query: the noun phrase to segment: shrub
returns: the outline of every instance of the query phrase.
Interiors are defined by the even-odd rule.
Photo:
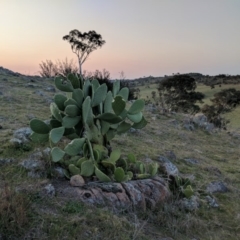
[[[180,111],[190,113],[194,113],[199,111],[200,109],[198,105],[196,105],[197,102],[201,102],[204,97],[204,95],[203,94],[199,92],[195,92],[196,86],[196,82],[194,78],[186,74],[181,74],[183,75],[175,75],[171,77],[169,77],[165,79],[160,82],[158,88],[159,94],[161,101],[163,101],[162,105],[167,105],[167,108],[169,108],[173,111]]]

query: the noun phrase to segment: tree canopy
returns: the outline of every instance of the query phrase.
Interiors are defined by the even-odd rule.
[[[192,113],[197,112],[200,110],[199,106],[194,103],[199,102],[201,102],[205,95],[200,92],[195,92],[196,86],[196,80],[192,77],[186,74],[182,74],[180,75],[175,75],[167,78],[161,81],[160,82],[158,88],[159,94],[162,100],[168,107],[169,108],[173,111],[191,112]]]
[[[77,55],[79,64],[79,74],[82,75],[82,65],[87,59],[90,53],[95,50],[99,47],[102,47],[105,43],[105,42],[102,38],[102,36],[94,31],[91,31],[82,33],[76,29],[69,32],[69,35],[65,35],[62,40],[65,40],[69,42],[71,46],[72,51]]]

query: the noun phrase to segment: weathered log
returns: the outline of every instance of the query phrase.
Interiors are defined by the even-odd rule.
[[[88,204],[92,204],[98,206],[105,206],[115,211],[120,210],[128,210],[139,209],[144,211],[148,208],[153,209],[157,204],[162,202],[170,196],[170,192],[168,188],[167,184],[161,177],[155,177],[151,179],[136,180],[120,183],[112,183],[90,182],[80,187],[73,187],[67,181],[61,182],[57,182],[53,183],[54,187],[55,187],[57,196],[62,197],[66,197]]]

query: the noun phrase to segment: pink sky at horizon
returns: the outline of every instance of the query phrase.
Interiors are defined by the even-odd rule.
[[[0,0],[0,28],[1,32],[0,45],[0,66],[23,74],[36,75],[40,71],[39,64],[47,59],[52,61],[68,59],[72,59],[77,63],[76,55],[72,53],[69,43],[61,38],[75,28],[82,32],[93,30],[101,34],[106,43],[103,47],[91,53],[89,58],[83,66],[83,70],[92,71],[105,68],[111,73],[111,78],[119,78],[122,70],[129,79],[147,76],[162,76],[177,73],[197,72],[210,75],[223,74],[240,74],[240,1],[234,0],[210,0],[206,1],[184,0],[179,1],[155,0],[118,0],[114,1],[108,0],[101,1],[93,0],[57,0],[48,1],[12,0]]]

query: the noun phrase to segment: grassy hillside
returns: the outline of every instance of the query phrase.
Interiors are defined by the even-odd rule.
[[[212,90],[210,86],[207,86],[203,84],[198,84],[196,91],[202,92],[205,96],[203,100],[204,104],[211,104],[211,103],[210,99],[213,98],[214,94],[222,90],[230,88],[234,88],[238,90],[240,90],[240,84],[222,84],[220,88],[217,84]],[[233,111],[226,114],[225,115],[226,118],[230,120],[230,122],[227,127],[231,129],[235,129],[239,128],[240,130],[240,105],[233,110]],[[152,84],[148,86],[141,86],[139,87],[140,91],[140,97],[145,99],[150,98],[151,98],[152,94],[152,91],[155,91],[158,95],[157,87],[159,86],[156,84]]]
[[[0,117],[0,238],[7,239],[114,239],[118,240],[133,239],[163,239],[169,237],[180,240],[191,239],[240,239],[240,205],[239,201],[240,195],[240,139],[234,138],[223,131],[210,134],[197,127],[194,131],[189,131],[184,128],[183,123],[185,116],[179,114],[166,116],[158,113],[152,113],[145,108],[145,115],[149,123],[143,130],[133,133],[127,133],[113,140],[113,147],[120,148],[124,155],[132,151],[140,160],[145,161],[149,158],[156,161],[160,155],[165,156],[170,152],[175,153],[176,159],[172,161],[178,168],[182,175],[187,176],[192,179],[192,184],[195,194],[200,200],[200,207],[193,211],[187,211],[179,207],[179,197],[175,196],[162,205],[158,205],[156,209],[143,212],[139,209],[133,212],[124,212],[114,213],[106,209],[97,206],[91,207],[72,200],[67,197],[63,198],[56,196],[47,198],[40,193],[45,185],[53,180],[45,177],[31,178],[19,163],[35,151],[45,149],[47,145],[37,146],[31,143],[27,148],[16,148],[9,143],[15,129],[29,126],[29,121],[33,116],[43,120],[49,118],[49,104],[54,94],[49,87],[53,86],[53,81],[47,79],[5,75],[0,75],[0,103],[1,108]],[[229,192],[210,194],[217,202],[219,207],[210,207],[206,198],[206,188],[211,181],[222,181],[227,187]],[[141,92],[143,96],[155,89],[152,87]],[[198,161],[194,165],[185,159],[194,159]]]

